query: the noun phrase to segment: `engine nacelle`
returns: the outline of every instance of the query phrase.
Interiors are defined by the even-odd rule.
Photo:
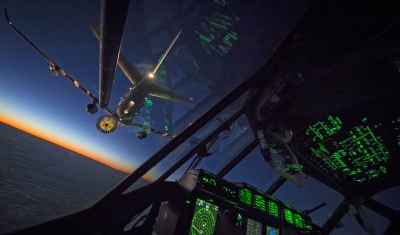
[[[147,137],[147,133],[145,131],[141,131],[137,133],[137,138],[143,140],[141,139],[145,139]]]
[[[98,108],[97,108],[96,104],[88,104],[86,108],[87,111],[91,114],[96,114],[98,112]]]

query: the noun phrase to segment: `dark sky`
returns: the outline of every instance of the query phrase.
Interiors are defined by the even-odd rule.
[[[144,147],[159,137],[152,135],[147,139],[142,141],[137,140],[133,128],[120,128],[115,132],[109,135],[99,133],[95,126],[96,119],[106,113],[101,110],[95,115],[88,114],[85,109],[87,104],[92,101],[75,87],[64,76],[54,77],[48,69],[48,63],[15,32],[8,26],[4,20],[0,27],[2,34],[0,45],[0,75],[2,83],[0,87],[0,110],[3,121],[29,132],[124,171],[130,172],[154,152],[155,148]],[[7,8],[11,19],[16,27],[21,31],[49,57],[68,73],[94,94],[98,94],[98,71],[99,43],[89,28],[89,19],[99,24],[99,1],[74,2],[64,1],[39,1],[35,2],[25,1],[2,1],[1,7]],[[132,86],[119,69],[115,77],[110,105],[111,110],[115,107],[122,95]],[[136,47],[130,47],[126,54],[136,56],[130,56],[131,63],[153,64],[155,56],[159,57],[162,53],[157,52],[153,53],[149,52],[149,56],[143,55],[149,50],[136,44]],[[127,29],[136,27],[129,18],[127,24]],[[170,43],[169,38],[161,43],[161,45]],[[169,140],[162,140],[163,144]],[[172,102],[166,105],[173,106]]]
[[[85,106],[91,101],[62,76],[55,77],[48,71],[48,63],[8,26],[5,21],[0,27],[3,36],[1,40],[1,64],[0,71],[2,83],[1,90],[1,109],[2,117],[23,129],[77,151],[89,151],[91,155],[101,157],[107,162],[109,156],[114,156],[108,161],[129,166],[122,170],[136,166],[135,162],[123,150],[123,143],[115,141],[115,136],[102,135],[97,131],[94,123],[99,115],[89,115],[85,110]],[[34,3],[27,1],[3,1],[1,6],[7,8],[12,21],[23,33],[57,64],[94,93],[98,78],[98,53],[99,45],[97,40],[91,33],[88,20],[93,19],[96,23],[99,19],[99,5],[96,1],[81,3],[72,3],[65,1],[61,1],[56,4],[51,1],[42,1]],[[118,155],[116,149],[120,150]]]

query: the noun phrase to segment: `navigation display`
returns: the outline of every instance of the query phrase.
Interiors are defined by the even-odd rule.
[[[216,206],[203,200],[197,198],[193,217],[190,230],[190,235],[212,235],[214,232],[217,215],[218,210],[218,206]]]
[[[246,235],[262,235],[262,225],[261,223],[251,219],[249,219],[248,218],[247,223]]]

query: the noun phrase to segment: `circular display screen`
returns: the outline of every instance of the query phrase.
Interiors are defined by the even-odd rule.
[[[194,216],[193,217],[190,232],[191,235],[212,235],[214,231],[218,209],[218,207],[207,202],[203,200],[197,199]]]

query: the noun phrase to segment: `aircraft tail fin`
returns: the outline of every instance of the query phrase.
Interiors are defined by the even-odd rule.
[[[10,19],[7,11],[5,7],[4,9],[5,17],[7,21],[11,26],[12,24],[12,23]]]
[[[178,94],[173,92],[169,90],[154,84],[152,84],[150,88],[150,95],[161,98],[177,102],[184,103],[192,105],[196,105],[198,103],[191,99]],[[117,63],[120,68],[131,82],[134,85],[141,81],[143,77],[131,63],[126,59],[122,53],[120,53],[119,58]],[[97,25],[93,21],[89,21],[90,26],[93,33],[98,40],[100,37],[100,31]],[[179,36],[180,32],[175,38],[173,42],[168,49],[170,49]],[[169,50],[163,56],[164,59],[166,54]],[[154,69],[153,73],[157,70]],[[158,66],[161,64],[159,62]]]

